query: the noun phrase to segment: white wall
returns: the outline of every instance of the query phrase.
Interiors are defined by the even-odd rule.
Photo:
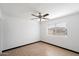
[[[59,18],[55,19],[52,21],[47,22],[50,24],[48,25],[50,25],[54,23],[66,22],[67,24],[68,33],[67,36],[48,36],[48,39],[43,39],[43,41],[53,44],[63,47],[69,49],[79,52],[79,25],[78,27],[79,23],[79,13],[74,13],[74,14],[66,16]]]
[[[30,12],[31,8],[32,7],[34,7],[29,5],[29,4],[0,4],[0,17],[1,17],[5,20],[1,22],[0,20],[0,51],[12,48],[23,45],[31,43],[36,42],[40,40],[40,26],[39,22],[31,20],[32,18],[31,17],[31,13],[30,15],[31,11]]]
[[[40,30],[38,29],[40,29],[39,25],[40,27],[39,22],[34,21],[30,20],[27,20],[19,18],[11,18],[9,19],[5,19],[4,26],[4,35],[3,46],[3,50],[9,49],[15,47],[27,44],[32,43],[38,41],[39,41],[40,35]]]
[[[0,18],[0,53],[2,50],[2,46],[3,34],[3,20],[2,22]]]
[[[0,8],[0,52],[2,52],[2,46],[3,34],[3,23],[1,10]]]
[[[40,23],[40,40],[43,41],[43,40],[48,38],[48,32],[47,34],[48,30],[48,22],[46,21],[44,21]]]
[[[40,25],[38,21],[35,21],[31,20],[31,15],[29,11],[28,13],[28,10],[29,8],[24,7],[24,10],[22,7],[24,6],[19,7],[19,4],[18,6],[16,5],[15,7],[15,4],[13,5],[2,4],[4,5],[2,7],[0,3],[0,5],[0,51],[12,48],[23,45],[31,43],[36,42],[40,40]],[[3,18],[5,20],[1,21]]]

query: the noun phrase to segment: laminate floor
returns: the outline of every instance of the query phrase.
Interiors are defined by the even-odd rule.
[[[18,48],[7,51],[3,52],[2,56],[79,56],[79,54],[77,54],[73,52],[60,48],[52,45],[47,44],[42,42],[37,42],[39,43],[33,43],[35,44],[28,45]]]

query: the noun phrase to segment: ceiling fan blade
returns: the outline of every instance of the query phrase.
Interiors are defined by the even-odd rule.
[[[47,19],[48,20],[50,18],[44,18],[42,19]]]
[[[33,14],[31,15],[37,17],[39,17]]]
[[[49,15],[50,14],[47,14],[43,15],[43,17],[45,17]]]
[[[40,18],[32,18],[32,20],[38,19]]]

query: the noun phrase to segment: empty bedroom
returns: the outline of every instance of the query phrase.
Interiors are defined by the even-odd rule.
[[[79,3],[0,3],[0,56],[79,56],[79,25],[78,27],[79,23]]]

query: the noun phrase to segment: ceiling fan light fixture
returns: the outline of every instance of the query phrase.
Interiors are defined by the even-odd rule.
[[[34,16],[39,19],[40,19],[40,23],[42,20],[47,21],[49,19],[45,17],[49,15],[48,13],[47,13],[43,15],[42,14],[41,12],[38,12],[38,15],[32,14],[32,16]]]

